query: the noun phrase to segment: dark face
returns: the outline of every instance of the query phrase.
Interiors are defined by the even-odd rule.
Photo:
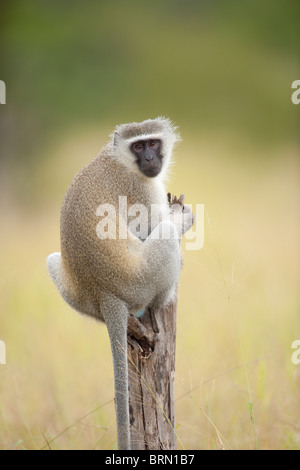
[[[161,153],[161,140],[155,139],[148,140],[141,140],[134,142],[131,146],[131,150],[136,159],[139,168],[144,175],[148,177],[153,177],[157,176],[160,172],[162,167],[162,161],[163,157]]]

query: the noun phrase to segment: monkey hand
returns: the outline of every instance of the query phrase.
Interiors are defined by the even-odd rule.
[[[177,227],[180,234],[181,235],[187,232],[192,226],[194,222],[195,218],[192,212],[188,206],[184,205],[184,195],[180,195],[179,199],[175,196],[172,198],[170,193],[168,193],[168,199],[171,210],[171,216],[172,220]]]
[[[195,217],[191,210],[188,206],[184,205],[183,208],[183,234],[187,232],[192,226],[194,224],[195,218]]]

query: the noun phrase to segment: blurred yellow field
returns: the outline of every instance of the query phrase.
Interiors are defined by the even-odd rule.
[[[201,251],[184,251],[184,264],[179,291],[176,370],[176,422],[180,448],[189,449],[279,449],[300,449],[300,409],[299,402],[300,366],[292,363],[292,342],[299,338],[299,161],[296,146],[281,148],[268,158],[261,159],[257,149],[246,147],[247,158],[240,158],[242,143],[220,145],[204,136],[197,140],[192,136],[186,136],[176,153],[176,161],[168,187],[175,194],[185,193],[186,202],[205,204],[205,244]],[[53,148],[45,161],[60,162],[61,174],[56,165],[40,165],[32,179],[43,181],[43,194],[34,211],[12,203],[4,207],[1,216],[1,251],[0,338],[6,344],[6,365],[0,365],[0,449],[113,449],[116,445],[112,365],[109,342],[105,326],[74,313],[60,298],[46,272],[45,260],[49,253],[59,249],[59,210],[64,191],[77,170],[91,159],[105,140],[105,131],[72,135]],[[244,353],[253,403],[254,427],[249,414],[249,396],[239,344],[239,339]]]
[[[156,0],[109,2],[54,0],[50,2],[2,2],[0,24],[0,403],[0,449],[115,449],[117,445],[111,351],[106,327],[71,310],[60,297],[46,270],[46,257],[60,248],[60,209],[64,194],[75,174],[96,155],[116,125],[165,115],[178,125],[184,141],[177,147],[167,188],[173,195],[185,194],[185,203],[204,204],[204,247],[200,250],[183,250],[184,262],[179,289],[175,390],[178,449],[300,449],[300,311],[300,257],[299,62],[299,0],[206,1]]]

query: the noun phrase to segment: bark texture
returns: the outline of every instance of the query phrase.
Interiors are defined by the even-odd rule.
[[[163,310],[147,311],[140,320],[130,316],[128,324],[128,350],[129,400],[131,435],[131,450],[172,450],[176,449],[174,401],[175,347],[176,343],[176,315],[177,305],[175,301]]]

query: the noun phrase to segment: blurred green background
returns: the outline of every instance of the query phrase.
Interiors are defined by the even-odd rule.
[[[205,246],[200,252],[184,251],[184,266],[179,290],[176,377],[176,420],[180,448],[193,449],[231,448],[236,449],[300,449],[300,366],[292,363],[292,342],[300,337],[299,305],[300,257],[299,242],[300,226],[299,119],[300,107],[291,103],[291,82],[300,78],[299,61],[300,32],[299,23],[300,5],[297,0],[250,0],[242,2],[210,0],[80,1],[12,0],[0,6],[0,79],[6,81],[7,105],[0,105],[0,208],[1,212],[0,275],[0,340],[6,341],[7,365],[0,365],[0,449],[112,449],[116,441],[110,349],[105,327],[74,313],[59,297],[46,272],[45,259],[50,252],[59,251],[59,211],[64,192],[77,171],[97,154],[116,124],[164,115],[172,119],[180,128],[183,140],[176,150],[176,162],[167,188],[174,194],[185,193],[187,203],[205,204]],[[239,346],[240,339],[247,365],[255,422],[254,427],[249,414],[249,394]]]

